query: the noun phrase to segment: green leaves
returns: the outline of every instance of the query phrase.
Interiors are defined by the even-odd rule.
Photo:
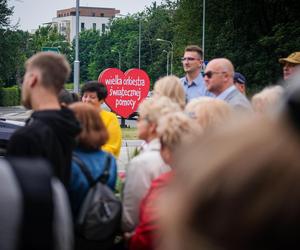
[[[149,74],[152,84],[160,77],[166,74],[167,54],[171,49],[170,43],[155,41],[159,38],[170,41],[174,47],[173,74],[180,76],[184,74],[180,60],[185,47],[190,44],[196,44],[202,47],[202,26],[203,0],[166,0],[159,5],[154,2],[142,12],[130,15],[114,18],[108,26],[104,34],[97,31],[87,30],[80,33],[79,44],[80,76],[82,81],[95,80],[104,69],[111,67],[119,67],[119,61],[121,57],[121,69],[125,71],[139,66],[139,27],[141,24],[141,68]],[[218,57],[228,57],[234,64],[236,69],[245,75],[250,87],[255,85],[261,88],[271,83],[275,83],[281,75],[281,66],[277,59],[300,49],[300,23],[299,16],[300,0],[262,0],[258,1],[250,0],[210,0],[206,3],[205,46],[205,61]],[[9,25],[7,17],[13,12],[7,6],[7,1],[0,0],[0,80],[8,84],[18,82],[24,70],[23,65],[24,61],[34,53],[40,51],[42,47],[58,47],[61,53],[65,54],[72,65],[74,60],[75,46],[68,44],[63,36],[58,33],[56,29],[48,26],[39,28],[33,35],[20,31],[8,31],[1,29]]]

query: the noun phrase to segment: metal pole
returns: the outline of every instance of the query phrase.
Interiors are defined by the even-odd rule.
[[[79,75],[80,69],[79,52],[79,0],[76,0],[76,33],[75,44],[76,42],[75,53],[74,70],[74,91],[75,93],[79,93]]]
[[[172,44],[171,58],[171,63],[170,70],[172,76],[173,70],[173,46]]]
[[[119,58],[119,68],[121,71],[121,54],[118,50]]]
[[[169,58],[170,52],[167,52],[167,77],[169,74]]]
[[[205,52],[204,54],[205,48],[205,11],[206,7],[205,6],[205,0],[203,0],[203,14],[202,29],[202,43],[203,57],[202,59],[204,63],[204,56]]]
[[[173,68],[173,55],[174,47],[172,42],[171,41],[158,38],[157,37],[156,41],[165,42],[169,43],[171,46],[171,53],[170,51],[171,55],[171,61],[170,63],[171,65],[170,69],[171,73],[172,76]]]
[[[138,58],[139,70],[141,66],[141,18],[139,18],[139,60]]]

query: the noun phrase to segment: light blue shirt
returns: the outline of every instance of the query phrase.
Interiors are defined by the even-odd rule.
[[[251,111],[252,113],[252,108],[250,103],[248,99],[242,94],[239,91],[233,84],[232,86],[231,86],[225,90],[219,95],[215,98],[220,99],[226,101],[227,103],[235,109],[241,111]]]
[[[215,97],[213,96],[215,95],[208,91],[205,85],[204,80],[201,73],[200,72],[196,79],[194,79],[190,85],[189,86],[188,80],[186,76],[180,79],[186,95],[186,101],[187,103],[191,101],[192,99],[204,96]]]
[[[236,89],[236,88],[233,84],[232,86],[228,88],[216,97],[217,99],[226,100],[226,98],[229,94],[230,93]]]

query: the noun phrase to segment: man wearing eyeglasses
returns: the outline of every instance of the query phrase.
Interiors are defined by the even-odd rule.
[[[203,96],[213,96],[213,94],[208,91],[206,87],[201,73],[201,69],[203,62],[202,57],[203,59],[203,53],[201,48],[195,45],[190,45],[185,48],[184,57],[182,58],[181,59],[186,76],[182,78],[181,79],[182,84],[186,94],[186,101],[188,102],[192,99],[197,98]]]
[[[223,100],[229,103],[234,109],[241,110],[252,110],[251,105],[247,98],[234,86],[234,68],[232,64],[228,59],[224,58],[218,58],[210,61],[207,66],[204,74],[204,78],[207,88],[207,90],[215,94],[216,98]]]

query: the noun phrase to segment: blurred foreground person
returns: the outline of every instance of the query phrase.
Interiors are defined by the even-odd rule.
[[[49,163],[41,159],[17,158],[11,157],[5,160],[0,158],[0,201],[1,199],[0,218],[1,231],[0,238],[0,250],[7,250],[73,250],[73,232],[71,214],[67,195],[63,186],[59,180],[53,176]]]
[[[160,119],[157,131],[159,135],[161,146],[160,152],[163,159],[173,170],[159,176],[159,177],[153,180],[150,188],[146,195],[143,199],[140,206],[139,222],[134,232],[126,235],[129,237],[129,250],[151,250],[156,249],[156,245],[160,240],[160,231],[159,218],[160,220],[159,206],[162,194],[164,194],[166,187],[168,187],[173,178],[173,176],[177,174],[177,152],[178,148],[189,148],[189,143],[202,132],[201,128],[194,123],[188,116],[181,112],[169,114]]]
[[[180,111],[180,107],[168,98],[163,96],[157,99],[150,98],[143,101],[139,107],[139,117],[137,123],[137,131],[139,139],[145,140],[146,143],[140,153],[129,162],[126,172],[126,178],[122,197],[123,203],[122,227],[124,232],[133,232],[139,221],[139,212],[140,202],[147,192],[151,185],[152,180],[171,169],[162,159],[160,153],[161,146],[158,135],[157,130],[159,119],[168,114],[169,113]]]
[[[225,250],[282,249],[300,249],[300,232],[300,161],[299,157],[300,143],[300,87],[290,95],[282,112],[276,119],[261,116],[252,118],[250,121],[236,122],[213,135],[202,138],[202,143],[195,144],[181,161],[185,166],[172,189],[172,196],[165,202],[171,210],[163,209],[165,232],[164,239],[165,245],[160,249],[169,250],[192,250],[197,249],[214,250],[221,249]]]
[[[270,87],[265,88],[260,92],[254,95],[251,100],[254,112],[262,114],[266,114],[270,112],[275,111],[279,108],[283,98],[284,91],[283,87],[279,86],[274,86]]]
[[[35,157],[42,157],[48,160],[51,164],[55,175],[67,186],[70,178],[71,158],[72,151],[75,146],[75,136],[81,131],[73,112],[66,108],[61,108],[58,98],[58,94],[69,77],[70,73],[70,66],[64,56],[51,52],[41,52],[36,54],[26,61],[26,71],[22,87],[22,103],[26,108],[35,110],[26,122],[26,126],[21,128],[14,133],[10,139],[7,149],[7,154],[10,156]]]
[[[107,141],[102,147],[103,150],[112,154],[117,158],[119,156],[122,144],[122,134],[119,122],[117,116],[112,112],[107,111],[101,108],[101,106],[104,102],[104,101],[107,96],[107,91],[106,87],[102,84],[95,81],[92,81],[85,83],[81,89],[82,102],[91,104],[97,109],[102,120],[107,130],[109,136]]]
[[[112,157],[109,175],[108,185],[111,189],[115,188],[117,169],[116,160],[112,155],[98,148],[100,148],[107,141],[108,137],[107,131],[95,108],[87,104],[78,102],[70,105],[69,108],[74,112],[76,117],[80,123],[82,130],[78,137],[78,144],[74,152],[87,166],[95,179],[102,174],[104,167],[104,162],[107,157]],[[76,217],[79,208],[83,199],[88,191],[89,185],[87,180],[76,162],[72,161],[72,172],[70,186],[70,192],[71,204],[74,216]]]
[[[70,198],[74,221],[78,220],[84,199],[87,195],[91,185],[88,179],[79,164],[84,165],[88,172],[90,177],[94,182],[102,176],[106,167],[108,167],[108,178],[105,184],[112,190],[114,190],[116,182],[117,172],[117,167],[115,158],[110,154],[100,149],[101,146],[105,144],[108,138],[108,133],[99,115],[98,110],[88,104],[79,102],[69,105],[70,109],[74,112],[81,125],[82,130],[78,137],[78,145],[73,153],[72,171],[70,184],[68,190]],[[78,250],[110,249],[113,244],[114,234],[105,241],[92,241],[86,239],[76,231],[75,238],[75,249]],[[118,224],[120,224],[121,215],[120,214]],[[109,211],[108,208],[102,212]],[[73,160],[76,156],[78,160]],[[105,165],[110,163],[110,166]]]
[[[231,119],[233,114],[233,110],[231,106],[227,103],[225,101],[209,97],[204,97],[200,98],[194,99],[186,105],[185,111],[191,118],[195,119],[197,123],[201,126],[204,131],[208,131],[222,127],[225,123]]]
[[[185,96],[185,92],[181,82],[179,78],[175,76],[171,75],[173,76],[167,76],[162,78],[155,82],[154,89],[153,88],[154,97],[153,95],[154,98],[162,96],[165,96],[169,98],[174,102],[179,104],[178,105],[182,108],[180,109],[184,109],[186,103]]]

